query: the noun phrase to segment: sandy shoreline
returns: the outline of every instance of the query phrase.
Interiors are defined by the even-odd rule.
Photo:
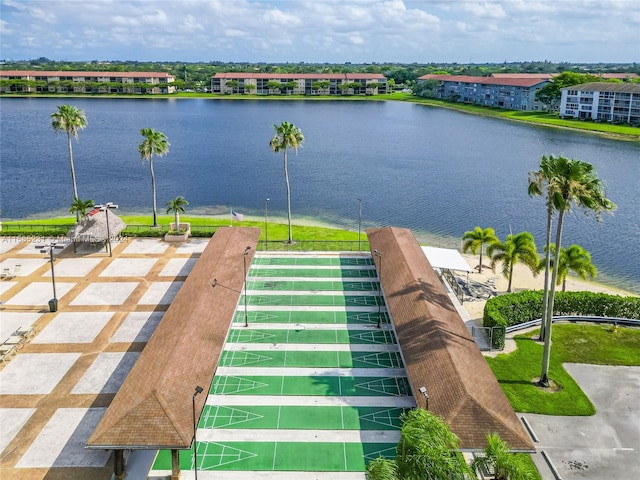
[[[481,295],[489,294],[493,296],[507,292],[508,280],[503,277],[498,269],[494,272],[488,267],[483,267],[482,274],[475,271],[468,275],[469,284]],[[512,287],[513,292],[525,290],[542,290],[544,281],[544,271],[535,277],[529,269],[521,264],[517,264],[514,268]],[[566,282],[566,291],[582,291],[599,292],[624,296],[638,296],[631,292],[590,281],[584,281],[578,278],[569,276]],[[478,298],[473,301],[465,301],[463,306],[477,326],[481,326],[483,313],[486,299]],[[478,265],[478,255],[462,254],[466,261],[472,268]],[[467,281],[467,276],[461,273],[457,275],[461,280]],[[484,265],[489,264],[485,255],[482,260]],[[562,287],[557,285],[556,291],[560,291]]]

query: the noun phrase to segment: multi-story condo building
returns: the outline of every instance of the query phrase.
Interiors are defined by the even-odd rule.
[[[437,98],[448,99],[466,103],[517,110],[542,110],[545,106],[535,99],[536,92],[551,80],[544,75],[527,75],[520,74],[511,76],[491,77],[485,77],[457,75],[445,75],[429,74],[418,78],[419,81],[437,81],[438,85],[433,90],[433,95]]]
[[[628,123],[634,125],[640,125],[640,84],[634,83],[621,83],[594,82],[590,83],[563,88],[560,107],[560,116],[588,119],[596,121],[605,121],[615,123]]]
[[[176,90],[172,84],[175,80],[174,76],[163,72],[102,72],[80,71],[32,71],[6,70],[0,72],[0,91],[4,93],[20,92],[29,93],[111,93],[134,94],[142,93],[147,94],[172,93]]]
[[[323,95],[360,94],[374,95],[387,93],[387,78],[380,74],[356,73],[318,74],[286,73],[254,73],[234,72],[224,73],[220,72],[213,76],[211,82],[211,89],[213,93],[253,93],[261,95],[286,93],[290,94]]]

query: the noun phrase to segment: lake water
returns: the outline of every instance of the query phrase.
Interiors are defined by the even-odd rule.
[[[301,128],[306,138],[303,148],[289,157],[293,220],[318,221],[357,230],[358,198],[362,199],[363,228],[393,225],[412,229],[419,240],[459,247],[461,234],[477,225],[494,228],[502,240],[509,232],[532,231],[542,251],[545,223],[545,201],[527,196],[527,172],[537,169],[542,155],[555,154],[593,162],[618,210],[601,224],[577,211],[565,221],[564,246],[576,243],[590,251],[601,280],[640,292],[640,143],[612,140],[564,130],[525,125],[402,102],[354,101],[252,101],[193,99],[67,99],[1,98],[0,102],[1,138],[1,206],[3,219],[36,217],[67,212],[72,198],[66,135],[55,135],[49,118],[59,104],[69,103],[85,110],[89,123],[73,146],[79,196],[101,203],[109,201],[120,204],[120,213],[151,213],[151,190],[148,166],[141,164],[137,148],[142,139],[138,131],[145,126],[164,132],[171,143],[169,155],[154,159],[159,214],[167,200],[183,194],[190,203],[187,213],[223,214],[232,209],[261,218],[265,199],[269,196],[269,216],[286,217],[286,201],[281,154],[274,154],[269,147],[275,125],[288,120]]]

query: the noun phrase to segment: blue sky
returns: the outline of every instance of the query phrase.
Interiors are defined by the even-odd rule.
[[[15,60],[42,57],[59,60],[221,61],[365,63],[380,62],[453,62],[468,63],[541,60],[576,62],[640,62],[640,0],[235,0],[0,0],[0,59]]]

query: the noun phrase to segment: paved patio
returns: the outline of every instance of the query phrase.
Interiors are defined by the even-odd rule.
[[[0,336],[3,341],[19,329],[35,328],[36,334],[5,364],[0,364],[0,424],[2,428],[0,439],[0,467],[3,479],[107,479],[111,478],[110,451],[85,450],[84,445],[164,314],[165,310],[207,244],[207,240],[196,239],[181,245],[168,244],[158,239],[137,239],[113,244],[114,255],[110,258],[103,248],[79,245],[75,254],[70,244],[63,251],[55,251],[56,291],[60,309],[54,313],[49,312],[48,303],[53,294],[49,256],[34,248],[34,242],[21,243],[4,238],[0,243],[0,269],[9,268],[12,273],[17,265],[21,265],[18,276],[0,282]]]

